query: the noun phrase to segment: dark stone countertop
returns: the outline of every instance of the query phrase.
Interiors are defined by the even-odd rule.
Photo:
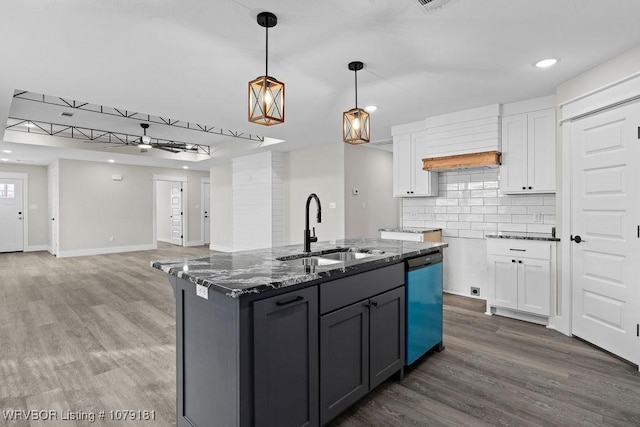
[[[363,259],[319,266],[311,266],[303,265],[302,260],[294,257],[303,253],[302,244],[255,250],[224,253],[216,252],[204,257],[195,257],[152,262],[151,266],[168,274],[205,286],[234,298],[247,294],[282,288],[333,276],[337,278],[361,269],[368,269],[390,263],[396,263],[404,259],[436,252],[449,245],[445,243],[413,242],[393,240],[373,239],[347,239],[328,242],[312,243],[312,255],[318,256],[323,251],[334,250],[339,247],[349,248],[353,251],[373,250],[374,255]]]
[[[549,233],[518,232],[498,232],[486,235],[487,238],[515,239],[529,240],[546,241],[560,241],[560,238],[554,237]]]
[[[390,232],[413,233],[417,233],[419,234],[427,232],[437,231],[441,231],[441,228],[430,228],[408,227],[390,227],[388,228],[380,228],[379,231]]]

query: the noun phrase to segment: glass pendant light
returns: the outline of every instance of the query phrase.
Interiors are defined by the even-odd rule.
[[[268,29],[276,26],[277,22],[277,17],[273,13],[267,12],[262,12],[257,15],[257,20],[258,24],[266,29],[266,36],[265,75],[257,78],[249,83],[248,88],[248,121],[267,126],[283,123],[285,119],[285,84],[268,75]]]
[[[365,65],[359,61],[355,61],[348,64],[348,69],[355,72],[355,108],[352,109],[343,113],[343,142],[356,145],[370,142],[370,117],[368,112],[358,107],[357,100],[357,71],[362,70]]]

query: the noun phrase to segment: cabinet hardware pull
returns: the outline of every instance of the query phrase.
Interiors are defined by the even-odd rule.
[[[526,187],[524,186],[521,188],[524,190],[526,190]]]
[[[276,304],[278,306],[282,306],[290,304],[296,302],[304,300],[304,297],[299,295],[294,297],[293,297],[277,301]]]
[[[365,303],[362,305],[366,308],[370,308],[371,306],[371,304],[369,303]]]
[[[524,262],[522,260],[518,260],[518,263],[522,264]]]
[[[513,251],[526,252],[526,250],[524,249],[515,249],[511,248],[508,250]]]
[[[514,259],[512,259],[512,263],[515,263],[517,261]]]
[[[529,186],[528,189],[531,190],[532,188],[533,187]]]
[[[374,302],[376,301],[372,302],[371,301],[371,305],[374,307],[377,307],[378,306],[378,302]]]

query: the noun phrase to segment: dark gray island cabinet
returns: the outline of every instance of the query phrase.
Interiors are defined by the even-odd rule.
[[[227,266],[223,255],[188,260],[152,263],[167,273],[175,293],[176,311],[177,389],[177,425],[181,427],[254,426],[282,427],[324,425],[395,373],[402,374],[405,361],[405,258],[439,250],[443,245],[388,241],[384,256],[371,257],[365,262],[343,262],[337,265],[311,266],[298,259],[275,262],[272,251],[262,258],[236,254],[228,255]],[[243,280],[247,282],[246,287],[228,285]],[[271,285],[257,287],[256,281]]]

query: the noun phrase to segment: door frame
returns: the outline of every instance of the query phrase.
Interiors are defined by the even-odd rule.
[[[30,252],[29,241],[29,214],[29,203],[28,184],[29,182],[28,173],[6,172],[0,171],[0,179],[7,179],[22,180],[22,193],[23,199],[22,203],[23,219],[23,252]],[[39,249],[33,249],[38,251]]]
[[[179,182],[181,183],[182,193],[182,210],[183,214],[182,223],[182,247],[187,247],[188,214],[187,206],[188,207],[187,199],[188,191],[188,176],[175,176],[169,175],[153,174],[153,192],[152,203],[153,207],[152,211],[153,231],[153,241],[154,249],[157,249],[157,181]]]
[[[572,335],[571,317],[573,304],[572,297],[573,286],[572,267],[572,247],[570,239],[572,232],[572,221],[571,214],[572,210],[571,197],[572,192],[571,147],[571,122],[587,116],[594,114],[640,99],[640,71],[627,77],[613,82],[562,103],[558,105],[560,133],[562,143],[557,152],[561,154],[562,177],[560,209],[561,219],[559,230],[561,239],[559,271],[560,279],[557,294],[558,300],[556,309],[552,308],[552,313],[555,312],[554,321],[554,328],[567,335]]]
[[[200,193],[201,191],[200,200],[201,213],[200,216],[200,227],[201,233],[200,245],[204,245],[205,240],[204,227],[204,214],[203,214],[205,195],[204,188],[204,184],[211,184],[209,177],[201,177],[200,182]],[[209,219],[211,218],[210,207],[209,208]],[[211,199],[210,202],[211,204]]]

